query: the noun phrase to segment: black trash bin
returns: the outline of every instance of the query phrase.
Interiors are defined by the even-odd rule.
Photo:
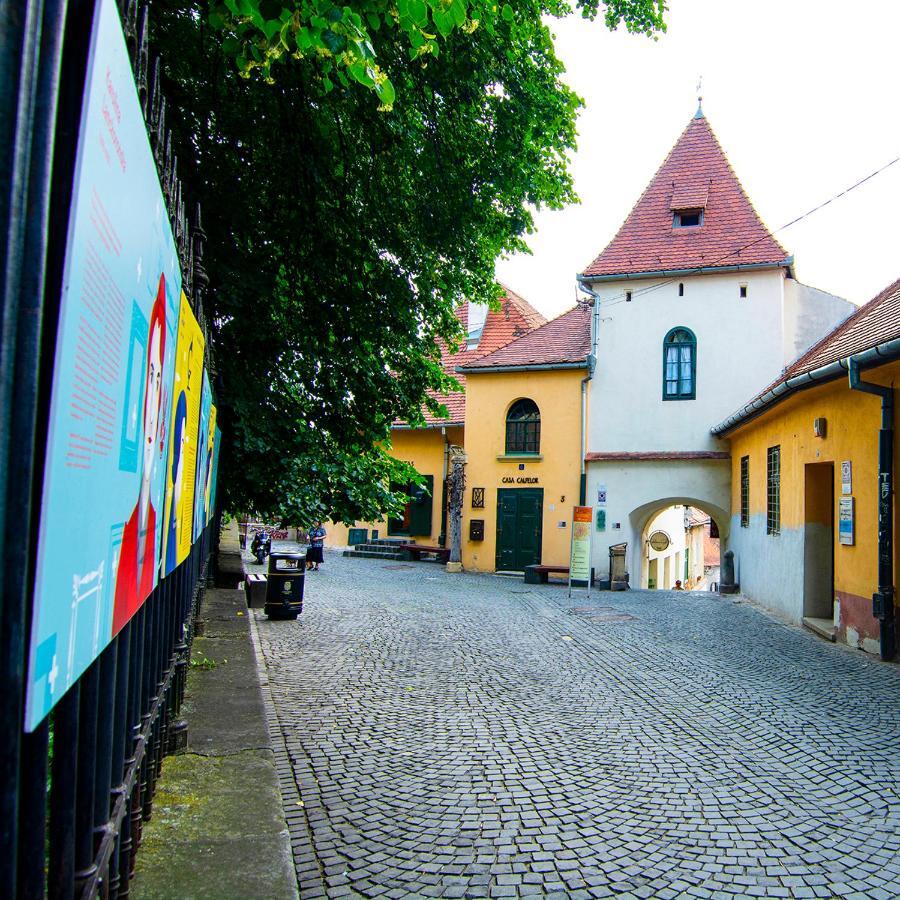
[[[269,557],[264,611],[270,619],[296,619],[297,615],[302,612],[304,591],[306,559],[305,553],[291,552],[272,552]]]

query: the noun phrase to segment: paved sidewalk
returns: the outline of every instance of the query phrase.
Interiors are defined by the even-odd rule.
[[[188,753],[165,758],[151,818],[146,824],[131,895],[139,900],[183,898],[293,900],[297,897],[297,887],[277,777],[275,756],[267,729],[244,591],[210,589],[205,593],[201,615],[205,622],[204,636],[195,639],[182,716],[188,721]]]
[[[768,618],[747,604],[701,593],[636,591],[567,598],[565,589],[490,576],[450,575],[434,563],[392,564],[327,555],[323,572],[307,577],[306,610],[297,622],[271,622],[253,610],[267,669],[271,721],[284,745],[279,767],[302,897],[704,897],[745,896],[890,898],[900,895],[900,670]]]

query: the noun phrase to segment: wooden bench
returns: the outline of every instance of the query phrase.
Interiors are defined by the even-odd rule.
[[[554,565],[543,565],[535,564],[524,567],[524,582],[530,584],[545,584],[549,582],[549,574],[554,573],[569,575],[570,566]],[[591,567],[591,584],[593,587],[594,581],[594,569]]]
[[[266,574],[260,573],[248,573],[245,577],[245,582],[248,608],[252,608],[255,600],[257,606],[264,606],[267,587],[267,578]]]
[[[447,562],[450,554],[450,548],[444,547],[423,545],[412,543],[398,545],[398,551],[404,553],[406,558],[410,560],[420,560],[423,553],[435,554],[441,562]]]

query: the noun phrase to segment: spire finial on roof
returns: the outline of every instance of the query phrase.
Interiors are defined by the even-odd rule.
[[[702,109],[702,73],[698,78],[698,82],[696,88],[697,91],[698,107],[696,112],[694,118],[703,118],[704,116]]]

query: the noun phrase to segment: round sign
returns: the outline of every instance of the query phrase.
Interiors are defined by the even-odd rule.
[[[670,546],[670,540],[667,534],[662,531],[656,531],[650,535],[649,540],[650,547],[654,550],[659,552],[664,551]]]

